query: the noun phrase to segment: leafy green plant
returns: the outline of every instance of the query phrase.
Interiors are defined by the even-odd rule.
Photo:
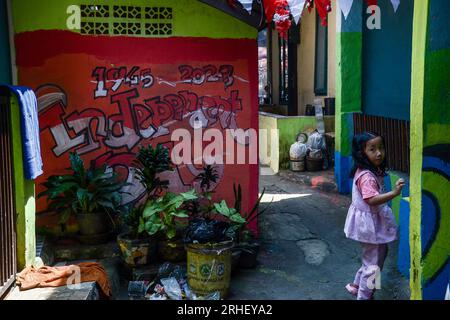
[[[136,168],[136,176],[141,183],[145,186],[148,196],[156,195],[168,188],[169,180],[162,180],[156,176],[160,173],[167,171],[172,171],[172,165],[168,149],[161,144],[158,144],[155,148],[150,145],[146,147],[141,147],[138,152],[136,158],[133,163]]]
[[[163,232],[168,240],[175,238],[177,234],[177,218],[188,218],[187,210],[183,206],[186,202],[198,198],[194,189],[188,192],[177,194],[168,191],[165,195],[156,199],[149,199],[145,205],[143,212],[143,220],[139,227],[139,230],[145,230],[149,235],[153,235],[159,232]]]
[[[106,173],[106,165],[95,167],[93,162],[87,170],[82,160],[77,153],[70,153],[70,159],[71,167],[67,169],[72,171],[70,174],[62,175],[52,175],[43,184],[47,189],[38,195],[39,198],[47,195],[47,201],[50,202],[48,209],[61,214],[61,223],[65,224],[70,216],[76,214],[95,214],[101,212],[113,213],[117,211],[122,199],[121,187],[129,184],[120,181],[116,173]]]
[[[214,167],[210,165],[208,165],[203,168],[203,172],[199,174],[195,179],[195,180],[199,180],[201,182],[200,186],[202,190],[204,193],[208,192],[211,187],[211,183],[216,183],[219,177]]]
[[[138,205],[136,206],[132,205],[128,205],[123,211],[121,215],[123,221],[128,228],[128,234],[131,239],[139,239],[144,238],[148,235],[140,227],[143,222],[143,213],[144,205]]]
[[[242,201],[242,190],[239,184],[237,188],[233,183],[233,188],[235,199],[234,208],[229,208],[224,200],[219,204],[214,204],[215,210],[216,212],[225,217],[230,221],[230,229],[228,233],[233,235],[233,237],[238,243],[242,241],[248,241],[254,238],[254,236],[251,231],[247,228],[250,223],[257,218],[262,214],[269,208],[270,204],[262,210],[258,211],[259,206],[265,192],[265,188],[250,211],[241,215]]]

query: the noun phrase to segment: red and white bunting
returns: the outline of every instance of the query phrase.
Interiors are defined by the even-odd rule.
[[[306,0],[287,0],[291,13],[294,18],[295,23],[298,24],[299,21],[301,17],[305,4]]]
[[[393,6],[395,14],[400,4],[400,0],[391,0],[392,6],[393,4]]]
[[[350,11],[353,4],[353,0],[338,0],[339,2],[339,6],[343,14],[345,19],[348,17]],[[400,4],[400,0],[390,0],[394,10],[394,12],[396,12]],[[378,0],[366,0],[367,5],[369,6],[374,5],[378,5]]]
[[[236,0],[239,1],[241,3],[243,7],[247,10],[250,15],[252,11],[252,8],[253,0]]]
[[[347,18],[350,12],[353,2],[353,0],[339,0],[339,6],[343,14],[345,19]]]

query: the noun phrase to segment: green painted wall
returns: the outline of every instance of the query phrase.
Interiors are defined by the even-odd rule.
[[[353,134],[350,130],[348,113],[361,112],[362,104],[362,48],[362,30],[363,24],[362,3],[355,1],[347,19],[344,19],[343,15],[340,11],[337,18],[336,49],[336,112],[335,116],[336,130],[335,147],[340,156],[349,156],[351,153],[351,141]],[[336,172],[340,171],[340,168],[336,168]]]
[[[159,6],[168,6],[173,8],[173,32],[171,36],[190,37],[231,38],[247,38],[256,39],[257,35],[257,30],[243,22],[210,6],[195,0],[119,0],[113,1],[109,0],[99,0],[94,3],[100,5],[108,4],[138,6],[146,7]],[[39,30],[48,30],[52,29],[63,30],[68,30],[66,21],[69,16],[66,12],[69,6],[85,4],[86,1],[79,0],[42,0],[38,1],[20,0],[13,0],[13,11],[14,25],[16,33]],[[40,14],[43,10],[47,14]]]
[[[17,223],[17,244],[18,266],[21,269],[34,263],[36,251],[35,232],[35,208],[34,185],[34,181],[25,179],[24,176],[22,152],[22,141],[21,136],[19,107],[17,97],[12,94],[11,101],[11,117],[12,129],[13,151],[14,175],[15,204]]]
[[[278,129],[278,133],[279,137],[278,142],[278,168],[283,169],[289,169],[289,151],[291,146],[296,140],[297,135],[302,132],[311,132],[317,128],[317,121],[315,117],[311,116],[296,116],[292,117],[267,114],[259,114],[259,129],[267,129],[268,134],[271,129]],[[335,129],[333,116],[325,116],[324,118],[325,132],[334,132]],[[278,172],[276,165],[271,164],[271,168],[276,172]],[[269,145],[268,150],[269,156],[272,145]]]
[[[449,93],[450,81],[450,40],[448,1],[443,0],[423,1],[415,1],[414,16],[411,104],[411,213],[410,217],[411,269],[411,285],[412,299],[443,299],[448,281],[450,246],[449,236],[450,228],[450,166],[449,159],[450,137],[450,97]]]

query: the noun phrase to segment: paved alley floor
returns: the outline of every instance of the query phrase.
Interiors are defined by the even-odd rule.
[[[360,247],[358,243],[345,238],[343,230],[348,207],[351,201],[350,197],[333,192],[325,192],[313,187],[297,183],[278,175],[264,176],[260,177],[260,190],[266,189],[262,204],[262,208],[273,199],[271,206],[259,219],[259,229],[262,243],[262,247],[258,258],[259,264],[256,268],[247,270],[241,269],[232,275],[229,299],[259,299],[342,300],[350,300],[355,299],[344,289],[345,285],[353,280],[355,273],[360,266]],[[389,246],[389,254],[381,278],[381,289],[376,292],[375,300],[409,300],[409,280],[405,279],[396,269],[397,241]]]

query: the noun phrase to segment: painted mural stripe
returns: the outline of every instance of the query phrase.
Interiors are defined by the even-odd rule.
[[[250,39],[229,39],[189,38],[175,37],[167,39],[97,36],[86,36],[66,31],[48,31],[42,30],[18,34],[15,38],[16,48],[20,48],[17,52],[16,62],[18,66],[27,67],[33,67],[42,65],[48,59],[63,54],[75,54],[82,53],[88,55],[94,55],[98,58],[122,64],[131,64],[138,59],[143,52],[147,52],[154,48],[155,52],[161,52],[161,48],[164,48],[164,54],[158,54],[152,55],[150,61],[154,64],[176,64],[186,60],[187,56],[195,56],[197,61],[210,62],[212,58],[227,61],[242,59],[243,52],[255,52],[255,41]],[[118,54],[122,57],[120,61],[116,61]],[[122,46],[125,39],[128,46]]]
[[[76,30],[70,31],[67,26],[67,19],[70,17],[67,11],[70,6],[76,5],[80,6],[94,4],[98,6],[104,5],[115,6],[154,7],[168,7],[172,8],[173,14],[173,31],[171,36],[186,37],[235,38],[249,38],[256,39],[257,35],[257,30],[249,25],[221,11],[199,1],[195,0],[116,0],[98,0],[94,1],[76,0],[41,0],[37,1],[23,0],[13,0],[12,5],[14,23],[14,27],[17,33],[40,30],[65,30],[71,32],[79,32]],[[155,19],[146,19],[142,16],[137,22],[158,22],[162,20]],[[125,22],[135,21],[137,20],[126,18],[119,19]],[[110,16],[106,21],[117,21]],[[105,21],[101,18],[94,21]]]
[[[414,1],[413,36],[411,87],[411,130],[410,134],[411,138],[411,154],[410,158],[415,160],[411,162],[410,175],[411,179],[410,184],[410,195],[411,201],[410,206],[411,210],[410,215],[410,232],[411,268],[411,276],[410,280],[411,290],[411,299],[416,300],[422,299],[422,295],[421,234],[422,189],[422,158],[424,138],[423,131],[424,126],[423,122],[424,116],[423,112],[424,102],[425,61],[426,51],[427,29],[429,6],[429,0]]]
[[[450,190],[450,180],[434,172],[424,172],[424,189],[434,196],[433,197],[437,203],[435,203],[436,209],[440,214],[438,215],[437,228],[434,241],[432,243],[430,248],[423,259],[423,275],[424,281],[427,281],[433,277],[445,264],[449,256],[450,250],[450,239],[447,232],[450,228],[450,208],[441,206],[440,203],[445,203],[445,199],[448,195],[448,190]],[[441,186],[438,189],[434,186]]]

